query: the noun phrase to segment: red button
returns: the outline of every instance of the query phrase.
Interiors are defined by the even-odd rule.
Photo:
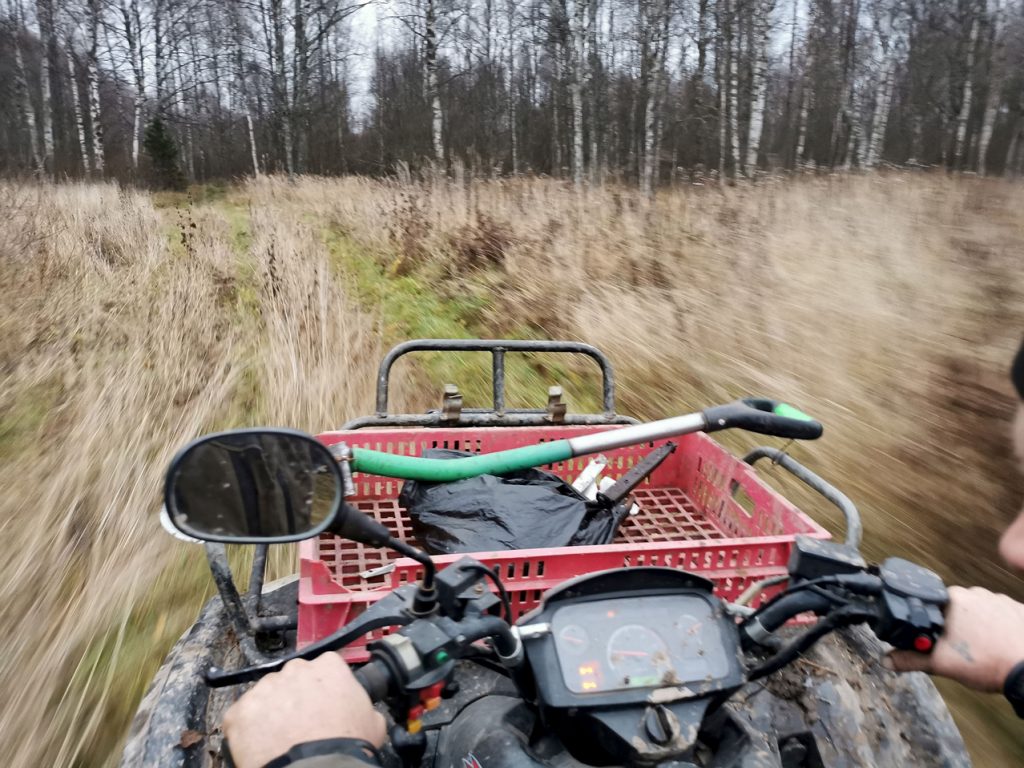
[[[411,720],[419,720],[423,715],[425,710],[423,706],[415,706],[410,708],[408,712],[408,718],[411,722]]]
[[[934,643],[931,637],[924,635],[919,635],[914,639],[913,643],[915,650],[922,653],[926,653],[932,650]]]
[[[428,687],[422,691],[421,690],[420,697],[421,701],[426,701],[432,699],[441,697],[445,684],[444,682],[440,682]]]

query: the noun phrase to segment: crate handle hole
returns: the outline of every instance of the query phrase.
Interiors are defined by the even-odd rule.
[[[730,481],[730,490],[732,498],[743,511],[748,518],[753,518],[756,507],[756,503],[749,495],[744,487],[736,480]]]

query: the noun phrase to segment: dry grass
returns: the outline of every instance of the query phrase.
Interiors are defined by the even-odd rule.
[[[26,233],[0,261],[2,365],[2,533],[0,621],[11,628],[0,665],[0,686],[4,700],[0,731],[7,765],[96,765],[115,745],[159,658],[202,600],[205,580],[200,565],[156,529],[160,473],[176,449],[194,434],[231,424],[288,423],[303,428],[344,419],[366,400],[370,369],[347,371],[362,385],[336,386],[343,360],[368,361],[378,356],[371,323],[345,301],[337,282],[324,279],[324,253],[311,233],[258,210],[260,227],[251,248],[238,257],[228,223],[212,211],[178,221],[157,211],[147,196],[106,187],[69,186],[42,190],[0,189],[8,208],[3,232]]]
[[[160,473],[173,450],[195,433],[228,425],[270,423],[315,430],[370,409],[373,372],[382,341],[429,332],[578,338],[605,348],[618,368],[622,408],[641,416],[664,416],[749,391],[783,397],[818,415],[828,426],[823,442],[793,449],[797,456],[845,489],[863,509],[872,554],[897,551],[936,565],[951,579],[988,584],[1024,596],[1024,585],[997,564],[996,535],[1019,505],[1019,485],[1006,438],[1013,400],[1004,372],[1024,326],[1019,255],[1024,245],[1024,188],[995,182],[911,174],[769,182],[752,188],[669,191],[650,207],[631,191],[607,189],[578,196],[554,181],[398,184],[349,179],[262,180],[183,213],[111,187],[0,188],[0,484],[1,618],[15,627],[0,666],[0,738],[10,765],[93,765],[110,753],[159,658],[199,605],[207,582],[190,551],[153,532]],[[1015,759],[1005,706],[962,696],[957,707],[979,766],[1009,764]],[[580,384],[586,367],[533,369],[533,382],[563,375],[578,403],[593,404],[593,392]],[[419,406],[430,397],[406,385],[406,401]],[[835,522],[831,514],[794,489],[798,500]]]

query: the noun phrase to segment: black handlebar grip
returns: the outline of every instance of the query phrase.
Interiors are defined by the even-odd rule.
[[[372,702],[376,703],[386,698],[389,692],[393,678],[390,668],[381,659],[372,659],[354,672],[355,679],[366,691]]]
[[[805,440],[812,440],[820,438],[824,429],[821,423],[788,404],[764,398],[748,398],[735,402],[706,409],[703,414],[707,424],[706,432],[737,428],[756,433],[785,438]]]

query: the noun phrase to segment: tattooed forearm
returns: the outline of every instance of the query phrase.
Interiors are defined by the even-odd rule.
[[[972,664],[975,660],[967,643],[963,641],[959,641],[952,644],[952,649],[958,653],[963,659]]]

